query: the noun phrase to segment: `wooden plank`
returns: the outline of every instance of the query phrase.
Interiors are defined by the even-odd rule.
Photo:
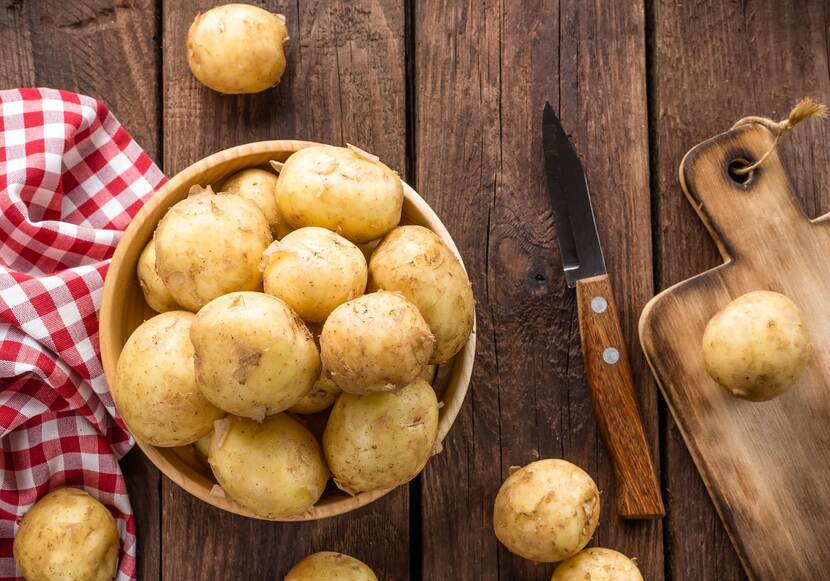
[[[395,170],[405,171],[405,145],[404,16],[403,3],[395,0],[322,1],[314,0],[257,2],[262,6],[286,16],[290,36],[287,73],[277,88],[252,96],[222,96],[198,84],[188,69],[184,48],[187,31],[196,13],[212,7],[216,2],[164,3],[164,145],[165,171],[171,175],[202,157],[226,147],[252,141],[281,138],[298,138],[338,144],[349,142],[376,153]],[[382,579],[406,579],[409,574],[409,515],[408,490],[405,486],[366,508],[335,519],[303,524],[262,522],[231,515],[206,506],[165,479],[163,486],[163,575],[165,579],[280,579],[295,562],[314,550],[339,550],[366,561]]]
[[[103,0],[86,0],[80,4],[52,0],[37,2],[7,0],[0,5],[0,45],[4,48],[0,63],[0,86],[7,88],[26,86],[43,86],[72,90],[103,100],[127,130],[154,160],[160,152],[160,122],[158,94],[157,23],[156,3],[152,0],[135,0],[114,3]],[[134,450],[121,462],[136,519],[139,552],[138,575],[140,579],[160,579],[160,507],[158,471],[138,452]]]
[[[434,459],[425,474],[423,493],[423,578],[494,579],[549,579],[552,567],[527,563],[498,546],[491,529],[492,501],[510,466],[524,464],[541,457],[564,457],[588,469],[605,493],[602,523],[595,542],[637,556],[646,578],[657,579],[663,575],[662,534],[659,521],[624,523],[614,516],[612,467],[599,437],[585,382],[576,326],[574,294],[565,287],[543,174],[540,126],[544,100],[553,102],[585,162],[610,273],[613,279],[649,438],[656,452],[657,432],[656,392],[641,358],[636,338],[637,316],[652,290],[643,7],[637,4],[609,3],[600,7],[585,3],[542,0],[526,3],[471,0],[463,3],[431,0],[415,4],[416,187],[445,221],[459,245],[473,280],[478,304],[479,348],[469,406],[465,407],[440,456]]]
[[[827,54],[827,6],[807,0],[779,3],[771,0],[679,3],[668,0],[650,2],[652,131],[657,286],[660,290],[720,263],[718,253],[677,186],[677,169],[684,153],[699,142],[729,128],[733,122],[744,115],[758,114],[781,118],[801,96],[812,95],[826,102],[830,96]],[[671,417],[666,422],[664,478],[670,494],[667,541],[668,569],[673,579],[738,579],[745,576]],[[786,138],[780,150],[806,212],[813,217],[830,210],[830,165],[825,144],[827,126],[811,122]]]

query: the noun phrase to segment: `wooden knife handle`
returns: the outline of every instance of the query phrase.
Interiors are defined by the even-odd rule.
[[[579,324],[588,384],[601,433],[612,458],[615,467],[617,511],[622,518],[657,518],[665,514],[658,483],[635,397],[634,386],[624,341],[609,279],[606,274],[577,281],[576,287]]]

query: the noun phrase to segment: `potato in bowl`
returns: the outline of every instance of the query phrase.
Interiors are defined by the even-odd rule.
[[[270,141],[243,145],[215,154],[196,163],[175,176],[154,195],[136,216],[116,250],[105,284],[101,315],[101,344],[104,367],[110,382],[116,381],[115,371],[120,353],[129,336],[142,322],[155,314],[145,302],[136,275],[139,255],[151,238],[157,225],[170,207],[186,197],[193,186],[221,185],[225,179],[247,168],[270,169],[270,161],[284,162],[295,152],[315,144],[296,141]],[[139,438],[138,443],[153,463],[176,483],[205,502],[226,510],[254,518],[270,518],[274,520],[309,520],[328,517],[347,512],[369,503],[388,492],[389,488],[364,492],[351,496],[330,486],[315,505],[299,514],[284,516],[263,517],[237,503],[228,495],[217,494],[215,488],[217,482],[207,463],[198,456],[193,446],[158,448]],[[475,349],[474,328],[459,353],[443,364],[436,375],[431,368],[423,374],[437,377],[433,384],[438,400],[443,403],[438,415],[437,443],[446,436],[464,400],[472,368]],[[440,220],[424,201],[406,183],[400,182],[403,193],[401,224],[413,224],[425,227],[435,233],[449,252],[461,263],[457,248]],[[325,422],[327,411],[307,416],[312,433],[311,422]],[[305,321],[312,334],[319,335],[319,325]],[[262,292],[262,287],[245,292]]]

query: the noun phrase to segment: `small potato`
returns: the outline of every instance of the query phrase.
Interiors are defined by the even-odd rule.
[[[190,339],[191,326],[195,318],[191,312],[171,311],[153,317],[138,327],[128,339],[119,357],[115,383],[109,386],[117,408],[133,435],[151,445],[163,447],[182,446],[196,441],[210,431],[214,421],[224,414],[204,397],[196,386],[193,346]]]
[[[538,562],[557,562],[573,556],[587,544],[596,529],[600,512],[599,491],[590,476],[578,467],[566,461],[558,459],[546,459],[531,463],[517,470],[505,480],[498,493],[495,501],[493,521],[496,536],[510,551],[524,558]]]
[[[362,253],[356,246],[341,236],[325,228],[307,227],[292,231],[280,241],[275,242],[266,250],[263,262],[265,266],[263,278],[265,292],[283,300],[304,320],[322,324],[336,307],[364,293],[367,281],[367,265]]]
[[[778,396],[789,388],[805,368],[811,353],[811,345],[803,313],[788,297],[778,293],[767,291],[754,291],[741,296],[729,303],[708,322],[703,337],[703,357],[706,368],[711,377],[734,395],[752,401],[765,401]]]
[[[253,202],[233,194],[214,194],[208,189],[194,193],[171,207],[160,222],[154,236],[157,272],[176,301],[185,308],[195,312],[212,299],[233,291],[257,289],[262,281],[259,265],[263,251],[273,241],[265,217]]]
[[[154,311],[161,313],[173,310],[180,310],[181,308],[167,289],[156,271],[156,265],[155,246],[152,239],[145,247],[139,258],[137,268],[137,275],[142,292],[147,303]]]
[[[358,395],[397,389],[407,385],[417,378],[432,354],[433,338],[428,326],[416,307],[399,294],[381,291],[357,298],[342,305],[333,311],[324,324],[320,340],[322,361],[330,376],[342,390]]]
[[[198,80],[213,90],[226,94],[257,93],[278,84],[286,67],[284,44],[289,40],[284,15],[271,13],[261,8],[246,4],[228,4],[216,7],[196,16],[188,32],[187,41],[187,58],[191,71]]]
[[[289,224],[295,228],[318,226],[334,231],[356,244],[368,242],[380,237],[394,228],[400,221],[403,199],[403,188],[398,175],[375,157],[353,147],[345,148],[322,145],[304,148],[291,155],[282,168],[277,184],[276,194],[279,210]]]
[[[195,450],[199,456],[207,462],[210,446],[212,440],[213,434],[213,429],[210,432],[198,440],[193,444]]]
[[[421,471],[435,448],[438,428],[438,403],[432,387],[421,378],[398,391],[361,396],[344,393],[340,395],[333,408],[323,436],[323,445],[327,461],[338,487],[350,494],[393,487],[409,481]]]
[[[236,173],[222,183],[221,192],[236,194],[256,204],[266,218],[274,238],[279,239],[292,230],[281,217],[277,207],[275,195],[277,176],[269,171],[256,168],[249,168]]]
[[[59,488],[41,498],[25,515],[14,540],[13,551],[15,562],[25,578],[30,581],[111,581],[115,575],[120,542],[115,520],[107,508],[97,500],[82,490],[75,488]]]
[[[378,581],[373,571],[363,562],[355,558],[341,553],[325,551],[312,554],[295,565],[287,574],[283,581]]]
[[[330,407],[335,401],[341,392],[341,390],[333,380],[323,371],[313,386],[311,390],[289,409],[288,411],[298,414],[311,414],[319,412]]]
[[[195,355],[197,385],[206,398],[227,412],[260,421],[266,416],[288,409],[309,392],[320,373],[320,357],[312,336],[304,324],[284,302],[263,293],[251,292],[237,292],[222,296],[205,305],[196,316],[191,332]]]
[[[594,547],[582,551],[557,566],[550,581],[643,581],[643,578],[636,564],[622,553],[609,549]]]
[[[433,232],[424,227],[411,225],[397,228],[387,235],[372,254],[369,264],[369,291],[381,289],[400,293],[417,306],[430,328],[435,338],[435,345],[430,363],[443,363],[455,355],[465,344],[473,328],[475,306],[471,284],[459,261]]]
[[[209,463],[218,482],[227,495],[244,507],[265,518],[284,518],[299,514],[311,508],[322,495],[328,479],[328,474],[318,442],[306,428],[286,414],[277,414],[261,422],[232,416],[217,423],[209,454]]]
[[[423,379],[432,385],[433,380],[434,381],[437,369],[437,365],[427,365],[420,371],[419,378]]]

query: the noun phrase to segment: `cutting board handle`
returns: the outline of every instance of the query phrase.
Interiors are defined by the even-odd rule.
[[[735,129],[699,144],[687,153],[680,165],[680,182],[685,194],[713,238],[726,261],[742,256],[751,257],[753,252],[777,239],[791,243],[792,223],[809,222],[790,194],[792,189],[777,152],[773,151],[761,165],[746,176],[734,176],[730,171],[730,165],[757,161],[773,146],[774,134],[763,125],[753,124]],[[741,216],[740,222],[735,220],[735,216]],[[721,227],[727,222],[730,228]]]

